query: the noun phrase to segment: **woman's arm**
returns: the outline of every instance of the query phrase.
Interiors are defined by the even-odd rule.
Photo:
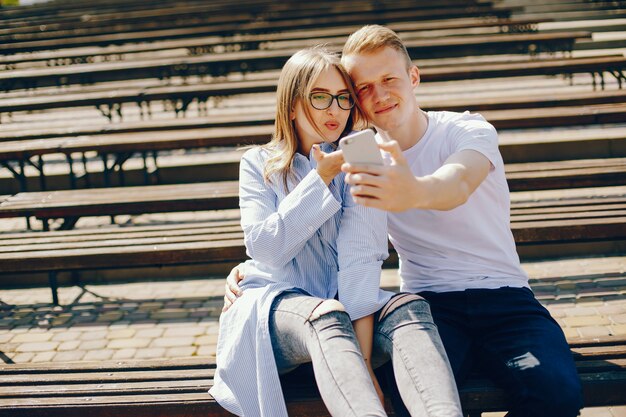
[[[256,148],[245,153],[240,163],[240,199],[241,221],[244,232],[244,241],[248,254],[251,258],[274,267],[281,267],[294,258],[308,240],[315,234],[319,227],[340,209],[339,204],[315,169],[309,172],[289,193],[280,203],[274,188],[282,187],[282,184],[270,185],[263,180],[263,167],[265,162],[261,150]]]

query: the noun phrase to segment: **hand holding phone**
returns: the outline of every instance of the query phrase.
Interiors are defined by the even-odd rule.
[[[342,149],[345,161],[353,165],[384,165],[382,155],[375,138],[374,131],[367,129],[347,136],[341,139],[339,144],[341,151]]]

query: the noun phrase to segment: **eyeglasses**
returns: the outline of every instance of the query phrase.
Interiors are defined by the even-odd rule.
[[[328,108],[332,105],[333,100],[336,100],[339,107],[344,110],[349,110],[355,105],[354,101],[349,93],[342,93],[337,95],[333,95],[329,93],[323,92],[314,92],[309,95],[309,99],[311,104],[315,109],[320,110],[324,110]]]

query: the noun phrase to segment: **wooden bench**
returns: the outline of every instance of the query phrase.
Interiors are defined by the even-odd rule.
[[[289,57],[296,51],[307,45],[300,42],[298,47],[292,47],[288,49],[260,51],[247,51],[218,54],[212,54],[183,58],[166,58],[133,62],[82,64],[64,67],[26,69],[0,73],[0,89],[7,91],[19,88],[33,88],[47,86],[94,83],[108,81],[150,78],[162,79],[177,76],[185,77],[197,75],[221,76],[234,72],[247,72],[281,68]],[[423,54],[434,57],[461,56],[476,54],[497,54],[506,51],[511,53],[526,54],[531,50],[535,52],[571,51],[575,39],[591,38],[590,32],[560,32],[558,33],[534,33],[462,36],[421,40],[410,40],[404,43],[411,55],[416,56]],[[334,47],[339,48],[342,42],[337,42]]]
[[[442,7],[438,6],[429,9],[417,8],[414,2],[405,3],[398,5],[388,5],[382,10],[371,9],[367,11],[352,10],[348,8],[341,8],[333,13],[334,8],[329,6],[312,12],[298,11],[302,7],[292,8],[277,14],[258,15],[256,20],[253,14],[244,12],[223,16],[215,16],[208,12],[198,17],[194,23],[192,18],[187,23],[183,22],[177,26],[206,26],[201,30],[201,34],[215,34],[219,35],[238,33],[244,34],[274,32],[286,29],[301,28],[314,28],[353,25],[361,25],[370,23],[430,20],[483,16],[508,18],[514,8],[494,9],[488,2],[478,5]],[[170,21],[162,26],[172,28],[164,37],[162,29],[160,36],[150,36],[150,30],[145,31],[146,36],[134,34],[127,36],[111,36],[115,31],[130,32],[136,30],[134,25],[107,25],[102,21],[98,26],[84,29],[79,32],[68,30],[29,33],[0,36],[0,41],[4,42],[0,48],[0,52],[9,53],[48,49],[56,49],[56,45],[88,46],[95,45],[103,46],[138,41],[173,38],[190,35],[188,30],[180,33]],[[76,37],[82,38],[77,42],[71,42]]]
[[[277,78],[269,79],[238,81],[142,88],[128,88],[110,91],[81,92],[60,94],[39,95],[32,97],[9,98],[0,100],[0,123],[4,113],[78,107],[95,107],[112,122],[116,116],[121,120],[123,116],[122,104],[131,103],[138,105],[142,119],[152,116],[150,103],[154,101],[168,102],[176,115],[185,114],[193,101],[198,104],[199,116],[208,115],[208,101],[216,97],[220,98],[236,95],[276,92]],[[577,73],[592,73],[594,90],[596,89],[596,74],[610,73],[616,77],[621,89],[622,79],[626,80],[623,71],[626,66],[626,57],[610,56],[579,59],[542,60],[519,63],[484,63],[459,66],[425,67],[420,71],[422,82],[459,80],[500,77],[562,74],[570,77]],[[431,110],[446,109],[450,111],[479,110],[494,110],[511,108],[567,106],[620,103],[626,101],[626,94],[622,91],[582,92],[550,94],[542,97],[529,96],[488,99],[454,99],[442,100],[421,98],[422,107]],[[601,88],[605,86],[604,77],[601,76]]]
[[[183,49],[195,54],[202,52],[225,52],[237,49],[264,49],[264,42],[327,37],[346,36],[360,27],[358,26],[346,26],[340,27],[288,30],[277,33],[270,33],[229,36],[206,36],[208,31],[214,30],[214,26],[204,27],[180,28],[176,29],[176,36],[172,36],[172,30],[162,30],[146,32],[126,32],[124,36],[128,43],[109,47],[95,46],[89,42],[96,39],[92,37],[80,37],[68,39],[66,44],[55,46],[55,50],[37,51],[39,49],[48,47],[49,41],[31,42],[27,53],[19,54],[19,47],[22,43],[14,43],[10,45],[14,52],[12,55],[0,56],[0,65],[4,65],[6,69],[13,69],[37,62],[44,62],[49,66],[65,65],[104,61],[112,59],[125,60],[127,56],[158,51]],[[473,28],[491,28],[495,31],[514,33],[535,31],[538,23],[550,21],[549,19],[538,20],[518,19],[458,18],[445,20],[390,23],[387,26],[396,31],[402,36],[404,32],[422,32],[436,30],[458,31]],[[233,27],[232,33],[237,32],[238,27]],[[115,40],[119,43],[119,37],[115,35]],[[98,36],[99,40],[105,36]],[[109,36],[114,40],[114,35]],[[139,41],[143,43],[132,43]]]
[[[58,127],[26,127],[22,126],[18,129],[11,129],[3,130],[2,135],[5,141],[29,139],[39,139],[59,137],[121,133],[157,132],[161,135],[165,131],[227,127],[236,127],[270,125],[274,123],[274,116],[270,109],[259,109],[257,114],[246,114],[215,117],[210,115],[203,118],[185,118],[165,120],[148,120],[132,122],[123,122],[112,124],[108,122],[84,124],[74,126]],[[582,106],[529,109],[495,110],[481,111],[482,115],[499,130],[506,129],[516,129],[581,125],[589,125],[619,123],[626,121],[626,105],[618,103]]]
[[[56,304],[56,271],[107,268],[128,268],[140,266],[240,261],[246,260],[236,207],[238,202],[236,181],[219,183],[158,186],[19,194],[0,203],[0,217],[35,216],[46,219],[53,217],[68,218],[68,229],[81,216],[102,216],[137,213],[156,213],[180,211],[234,209],[219,213],[228,220],[228,229],[221,229],[227,225],[219,222],[198,223],[184,222],[166,227],[158,226],[143,226],[136,228],[86,229],[7,234],[0,236],[0,272],[5,273],[50,272],[50,283]],[[554,252],[579,256],[594,253],[623,253],[626,248],[626,186],[581,189],[516,192],[511,194],[511,227],[521,256],[528,259],[545,257]],[[386,264],[396,262],[392,257]]]
[[[179,417],[232,416],[219,406],[207,392],[212,385],[216,366],[210,358],[131,361],[126,360],[82,363],[0,364],[0,410],[5,417],[38,417],[60,415],[71,417],[85,416],[102,417],[114,415],[118,417],[157,416]],[[626,339],[618,337],[607,337],[600,339],[582,339],[569,341],[583,388],[585,407],[619,405],[626,405]],[[300,417],[329,416],[320,398],[311,373],[306,369],[299,369],[283,377],[282,383],[289,413]],[[460,395],[464,412],[470,417],[479,417],[482,412],[507,410],[506,395],[490,381],[477,374],[460,388]],[[395,415],[388,399],[385,405],[391,417]]]
[[[26,39],[53,38],[61,38],[87,34],[92,35],[112,33],[112,28],[117,28],[121,33],[131,28],[135,30],[155,30],[198,25],[210,23],[216,25],[227,23],[278,22],[285,20],[327,18],[341,20],[350,15],[363,15],[372,16],[372,13],[406,12],[416,18],[441,15],[440,8],[444,7],[476,14],[494,10],[494,14],[501,13],[502,6],[495,11],[491,1],[444,0],[436,6],[428,3],[417,3],[407,0],[391,2],[356,1],[352,0],[342,2],[341,8],[334,3],[327,0],[313,3],[303,3],[286,1],[281,3],[261,2],[235,4],[201,3],[190,4],[176,3],[170,6],[163,4],[139,7],[133,6],[116,11],[100,10],[96,7],[89,11],[90,19],[82,19],[80,13],[73,16],[36,16],[20,21],[21,26],[16,26],[16,22],[9,19],[5,20],[2,40],[8,41]],[[415,14],[416,9],[422,13]]]

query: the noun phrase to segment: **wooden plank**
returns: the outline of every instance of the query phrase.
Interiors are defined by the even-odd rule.
[[[12,98],[0,100],[0,113],[24,111],[46,110],[70,107],[84,107],[165,100],[196,100],[202,102],[210,98],[246,94],[271,93],[276,91],[277,79],[196,84],[171,87],[154,87],[138,89],[122,89],[118,90],[46,95]],[[420,97],[421,105],[425,110],[472,111],[548,107],[577,106],[624,103],[626,99],[626,90],[606,90],[585,92],[546,94],[537,97],[529,96],[482,98],[428,99]],[[626,56],[618,59],[611,58],[612,63],[608,65],[591,59],[589,65],[583,66],[577,63],[571,65],[563,64],[552,67],[542,66],[538,72],[531,65],[514,63],[506,64],[512,70],[500,69],[489,72],[491,77],[508,77],[512,73],[527,76],[554,72],[555,74],[597,71],[620,71],[626,67]],[[453,69],[447,66],[440,74],[439,82],[447,80],[445,73],[455,79],[476,79],[474,65],[463,68]],[[423,81],[428,81],[429,72],[428,68],[420,73]],[[506,65],[499,63],[498,69]],[[488,73],[479,71],[480,75]]]
[[[282,12],[278,18],[247,21],[251,19],[241,15],[230,16],[221,22],[214,20],[210,26],[206,20],[201,23],[200,28],[194,31],[182,24],[183,29],[167,29],[156,32],[150,31],[133,32],[131,27],[122,28],[123,34],[114,36],[110,33],[102,33],[104,28],[100,24],[100,29],[82,31],[82,34],[89,33],[89,37],[61,31],[55,34],[48,33],[20,37],[20,42],[16,42],[0,44],[0,51],[6,54],[20,52],[55,49],[61,46],[98,46],[150,40],[158,40],[207,35],[220,35],[236,33],[248,34],[253,33],[275,32],[287,29],[300,28],[312,28],[370,24],[374,22],[395,22],[477,17],[475,16],[508,17],[512,8],[496,10],[487,4],[468,7],[437,8],[429,10],[421,10],[414,7],[407,10],[374,11],[356,12],[344,11],[344,15],[339,18],[328,14],[328,9],[324,10],[322,15],[314,17],[289,17]]]
[[[203,129],[207,128],[246,127],[250,126],[254,129],[264,125],[272,125],[274,121],[274,114],[264,112],[253,115],[243,115],[223,116],[218,118],[209,116],[198,119],[193,118],[183,119],[111,123],[107,122],[61,128],[51,127],[30,130],[26,128],[13,131],[3,131],[3,138],[7,140],[16,140],[89,135],[89,136],[117,134],[144,134],[158,131],[159,135],[168,134],[174,130]],[[481,112],[483,116],[499,130],[513,129],[551,127],[589,126],[599,124],[619,123],[626,121],[626,104],[605,104],[576,107],[557,107],[541,109],[492,110]],[[617,136],[624,136],[620,131]],[[253,138],[260,138],[256,134]]]
[[[246,34],[234,36],[210,36],[173,39],[166,36],[170,33],[159,30],[147,32],[141,39],[142,43],[126,43],[106,48],[95,46],[72,47],[73,43],[89,43],[89,37],[80,37],[69,39],[70,45],[59,45],[60,49],[39,52],[19,53],[0,57],[0,64],[11,65],[43,61],[51,61],[58,65],[65,65],[69,62],[90,59],[95,62],[99,58],[112,55],[136,54],[159,51],[205,47],[212,47],[216,49],[230,45],[241,45],[247,42],[255,49],[264,42],[345,36],[359,29],[361,25],[346,25],[337,27],[320,27],[308,29],[286,30],[276,33]],[[486,18],[471,17],[431,21],[388,22],[387,26],[403,37],[405,32],[414,32],[418,35],[428,31],[437,31],[492,27],[499,31],[520,32],[535,26],[540,23],[552,20],[548,19],[541,20]],[[178,27],[175,33],[179,36],[184,36],[186,31],[191,36],[202,36],[207,30],[211,32],[211,27],[202,26],[200,27]],[[131,42],[138,34],[126,32]],[[148,41],[155,38],[159,39],[165,36],[165,40]],[[249,45],[244,49],[252,49]]]
[[[183,75],[205,74],[217,76],[243,70],[264,70],[281,68],[290,56],[306,44],[288,49],[269,51],[250,51],[216,54],[185,58],[165,58],[133,62],[80,64],[67,67],[15,70],[10,73],[0,72],[0,87],[7,91],[20,86],[35,85],[40,87],[58,85],[62,78],[64,84],[83,83],[87,80],[97,82],[146,78],[160,78],[165,74],[173,76],[179,72]],[[589,32],[562,32],[556,33],[504,34],[493,35],[440,38],[425,40],[412,40],[404,43],[411,54],[425,54],[435,57],[447,56],[472,55],[467,51],[479,54],[485,49],[492,54],[510,47],[518,48],[522,52],[531,45],[550,50],[563,50],[568,48],[563,44],[573,43],[574,39],[591,37]],[[338,49],[341,43],[333,45]]]

